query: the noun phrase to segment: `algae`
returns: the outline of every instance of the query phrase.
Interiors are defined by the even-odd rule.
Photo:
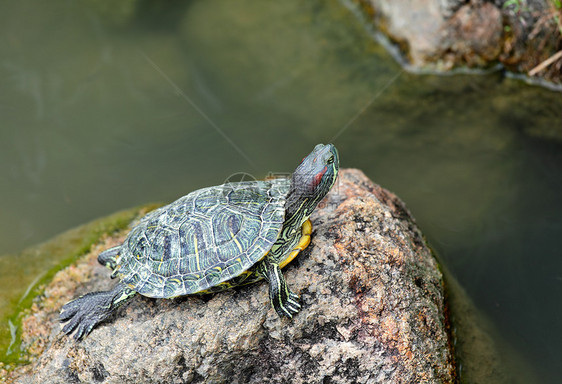
[[[109,216],[101,218],[67,231],[42,244],[30,247],[18,254],[12,255],[6,255],[0,258],[0,269],[9,266],[16,269],[10,276],[14,277],[0,280],[0,290],[12,292],[8,300],[1,304],[0,311],[0,368],[10,369],[28,362],[26,351],[21,348],[21,321],[32,305],[35,298],[43,293],[44,288],[52,279],[57,272],[72,264],[82,256],[105,235],[126,229],[133,220],[141,214],[156,208],[158,204],[149,204],[118,212]],[[29,284],[21,283],[23,276],[31,276],[36,276]],[[18,264],[17,259],[26,260],[25,265]],[[20,281],[19,285],[14,286],[13,281]]]

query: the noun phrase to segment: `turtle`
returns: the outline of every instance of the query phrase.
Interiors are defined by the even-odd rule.
[[[194,191],[165,206],[148,213],[132,228],[122,244],[104,251],[98,255],[98,262],[112,270],[111,278],[120,278],[114,288],[108,291],[91,292],[66,303],[62,308],[59,319],[64,324],[62,331],[78,340],[86,336],[100,323],[106,320],[121,306],[137,294],[154,298],[173,298],[186,295],[212,293],[238,286],[254,283],[263,279],[269,283],[269,297],[272,306],[280,317],[292,318],[301,308],[299,296],[289,289],[281,270],[287,264],[309,245],[312,228],[309,217],[318,204],[332,188],[337,177],[339,166],[338,152],[333,144],[318,144],[301,162],[290,177],[227,183]]]

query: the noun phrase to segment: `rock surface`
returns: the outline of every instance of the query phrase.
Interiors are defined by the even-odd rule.
[[[458,67],[479,68],[488,68],[501,64],[510,70],[550,81],[551,86],[562,83],[562,58],[559,53],[562,46],[562,31],[555,21],[562,11],[545,0],[531,0],[523,2],[468,0],[355,0],[359,2],[377,28],[398,46],[409,67],[414,70],[447,70]],[[535,73],[531,70],[549,58],[559,58]]]
[[[562,81],[562,8],[553,1],[549,0],[528,0],[524,2],[515,2],[507,0],[495,0],[494,2],[502,11],[505,27],[502,50],[500,61],[508,70],[528,74],[535,79],[544,79],[560,86]],[[554,88],[560,90],[560,87]]]
[[[466,65],[472,67],[483,67],[497,60],[500,53],[500,40],[502,33],[502,17],[500,11],[493,5],[489,3],[464,4],[464,1],[452,0],[448,1],[436,0],[368,0],[364,2],[371,8],[375,23],[392,41],[397,43],[413,68],[425,68],[448,69],[458,65]]]
[[[269,306],[266,284],[262,283],[206,297],[188,297],[171,300],[157,300],[138,297],[79,343],[61,333],[56,319],[60,308],[69,298],[92,290],[107,289],[114,283],[108,279],[109,271],[96,264],[95,258],[100,250],[121,241],[123,233],[108,239],[75,265],[59,272],[24,323],[24,344],[34,350],[37,356],[31,365],[22,368],[17,383],[171,383],[206,382],[253,383],[276,382],[307,383],[377,383],[448,383],[456,380],[454,360],[448,330],[442,275],[420,232],[402,202],[393,194],[375,185],[358,170],[342,170],[337,184],[312,216],[314,228],[312,244],[284,270],[288,283],[302,298],[303,310],[292,320],[280,319]],[[85,274],[84,282],[70,287],[68,276]]]

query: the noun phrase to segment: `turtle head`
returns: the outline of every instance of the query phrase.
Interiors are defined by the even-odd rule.
[[[339,159],[337,150],[334,145],[330,144],[324,145],[319,143],[309,155],[304,158],[292,175],[291,189],[287,198],[286,209],[286,217],[289,218],[296,214],[301,219],[297,221],[303,221],[307,219],[320,201],[325,197],[334,184],[339,170]]]

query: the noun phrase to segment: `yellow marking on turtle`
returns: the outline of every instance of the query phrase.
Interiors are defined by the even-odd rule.
[[[232,231],[230,230],[229,230],[232,240],[234,241],[238,248],[240,253],[242,253],[243,252],[242,247],[240,243],[236,238]]]
[[[311,235],[312,231],[312,226],[310,220],[306,220],[303,224],[301,230],[302,236],[299,242],[293,249],[286,259],[279,263],[279,268],[284,268],[288,264],[303,250],[310,244]]]
[[[163,251],[162,254],[161,260],[158,267],[158,271],[160,272],[161,267],[163,263],[164,253]]]
[[[199,271],[201,271],[199,256],[198,249],[197,237],[195,235],[194,240],[194,247],[196,259],[196,264],[198,272]]]
[[[297,245],[293,249],[287,258],[279,264],[280,268],[285,267],[289,263],[297,256],[299,252],[303,250],[310,244],[310,240],[312,231],[312,226],[310,220],[308,220],[301,226],[301,232],[302,236]],[[224,290],[229,289],[235,286],[228,281],[220,282],[216,287],[220,287]],[[206,289],[193,293],[196,294],[212,294],[218,292],[215,290]],[[254,272],[247,270],[240,273],[240,275],[246,276],[246,278],[250,277]],[[254,284],[257,280],[253,280],[249,282],[242,282],[241,284],[237,284],[236,286],[241,285]],[[217,266],[218,267],[211,268],[219,272],[222,272],[222,268]],[[241,258],[238,258],[234,260],[241,263]],[[262,259],[266,257],[269,251],[264,254]],[[197,255],[197,249],[196,251],[196,257]]]

